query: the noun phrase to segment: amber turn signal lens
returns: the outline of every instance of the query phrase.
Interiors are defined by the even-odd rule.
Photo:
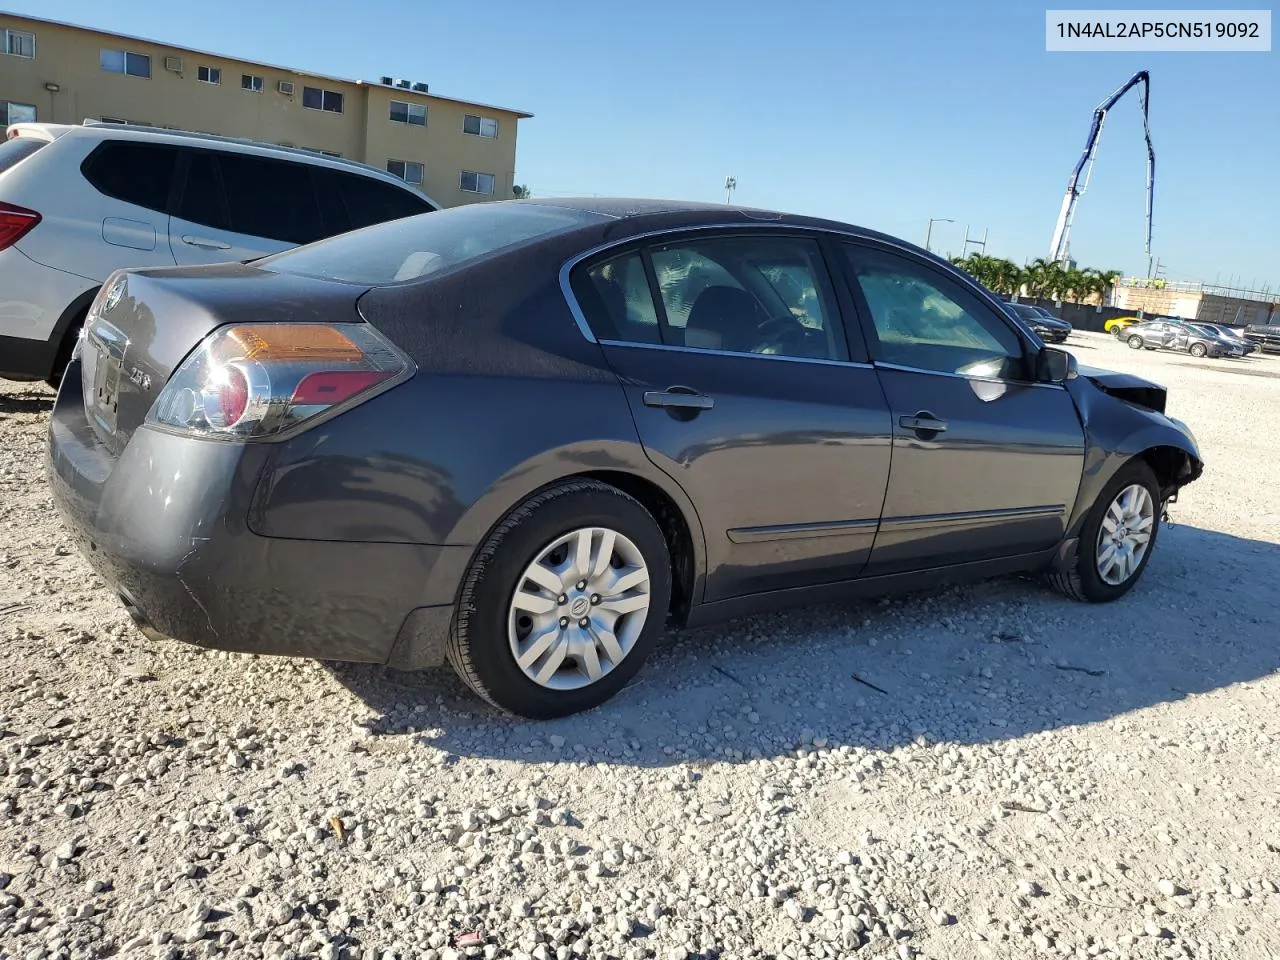
[[[357,362],[363,358],[364,352],[337,328],[319,324],[253,324],[235,326],[219,345],[222,360],[247,359],[267,363],[274,361],[315,361],[319,360]]]

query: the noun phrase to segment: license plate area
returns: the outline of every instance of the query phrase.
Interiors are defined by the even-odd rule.
[[[99,319],[90,325],[82,355],[83,372],[82,383],[86,408],[97,426],[108,435],[114,435],[117,428],[120,383],[128,338],[116,327]]]

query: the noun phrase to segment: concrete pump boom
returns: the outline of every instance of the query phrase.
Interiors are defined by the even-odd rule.
[[[1150,258],[1151,248],[1155,157],[1149,130],[1148,105],[1150,86],[1148,71],[1144,70],[1137,73],[1095,108],[1085,150],[1071,175],[1051,242],[1050,258],[1052,263],[1069,261],[1069,248],[1070,232],[1079,198],[1087,188],[1102,129],[1107,113],[1126,92],[1141,83],[1140,97],[1147,151],[1146,230],[1145,251]],[[1084,183],[1079,182],[1083,173]]]

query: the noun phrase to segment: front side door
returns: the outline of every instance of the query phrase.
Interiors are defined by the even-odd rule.
[[[869,347],[891,411],[893,435],[892,467],[879,531],[866,573],[876,575],[1027,554],[1049,549],[1063,537],[1082,474],[1084,435],[1074,404],[1063,386],[1032,382],[1030,372],[1032,344],[978,294],[925,259],[875,245],[843,244],[851,282],[859,295]]]
[[[703,600],[714,601],[762,591],[853,578],[861,573],[873,544],[889,470],[890,419],[875,373],[867,363],[852,361],[820,242],[803,234],[734,236],[707,232],[624,251],[579,268],[573,287],[608,360],[623,385],[647,456],[685,489],[695,507],[706,539],[707,577]]]
[[[255,259],[324,237],[319,206],[311,180],[310,166],[246,154],[199,149],[185,149],[181,177],[182,187],[169,227],[169,246],[178,265],[190,265]]]

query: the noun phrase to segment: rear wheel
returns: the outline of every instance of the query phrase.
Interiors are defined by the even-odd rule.
[[[496,528],[480,550],[463,585],[448,649],[451,665],[474,691],[497,707],[535,720],[563,716],[599,705],[619,691],[640,668],[663,627],[672,594],[669,550],[658,524],[639,502],[614,487],[593,480],[579,480],[548,487],[511,512]]]
[[[87,309],[73,319],[61,339],[52,370],[45,382],[55,390],[59,389],[63,375],[71,360],[72,355],[87,313]]]
[[[1075,562],[1066,568],[1049,573],[1050,584],[1061,592],[1076,599],[1094,602],[1108,602],[1123,596],[1137,583],[1145,569],[1155,545],[1158,531],[1161,505],[1159,486],[1153,470],[1143,460],[1133,460],[1120,469],[1097,498],[1081,529]]]
[[[1189,348],[1189,352],[1193,357],[1202,358],[1207,355],[1207,349],[1204,344],[1194,343]]]
[[[1117,325],[1111,329],[1111,332],[1114,337],[1119,340],[1124,338],[1125,334],[1125,328],[1121,325]]]
[[[1129,347],[1136,350],[1143,348],[1144,344],[1142,337],[1138,335],[1132,335],[1128,337],[1127,342]]]

